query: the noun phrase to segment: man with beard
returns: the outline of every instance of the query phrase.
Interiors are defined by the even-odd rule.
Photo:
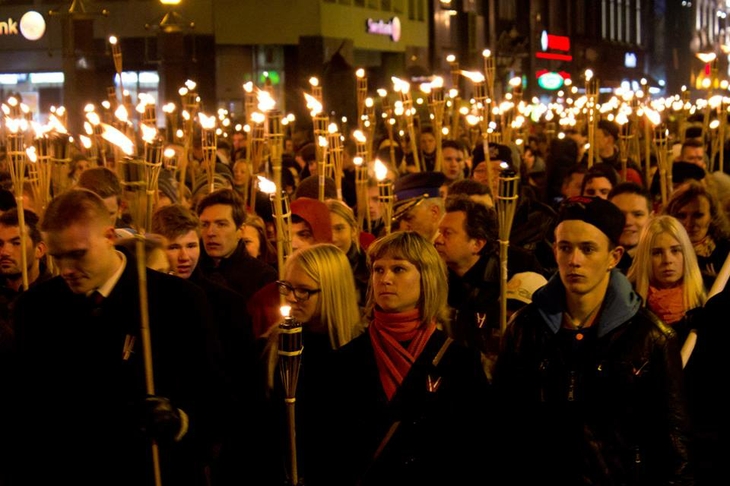
[[[23,290],[23,282],[21,262],[22,258],[21,253],[24,243],[26,258],[27,279],[29,287],[49,279],[52,276],[45,263],[46,246],[42,239],[38,226],[39,218],[34,212],[24,209],[25,241],[21,238],[21,234],[17,209],[13,208],[0,215],[0,275],[2,279],[0,286],[0,318],[7,320],[10,315],[13,302]]]

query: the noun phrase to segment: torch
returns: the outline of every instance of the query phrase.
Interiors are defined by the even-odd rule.
[[[141,126],[143,134],[142,138],[144,142],[144,153],[143,157],[146,186],[146,210],[144,227],[146,232],[151,232],[151,223],[154,204],[157,194],[159,173],[163,162],[163,143],[156,127],[143,124]]]
[[[342,201],[342,187],[343,167],[342,154],[343,150],[341,136],[337,126],[334,122],[328,125],[327,143],[329,148],[329,157],[334,170],[334,177],[338,199]]]
[[[216,159],[217,141],[217,137],[215,129],[216,119],[214,115],[208,116],[199,112],[199,119],[202,129],[201,134],[203,157],[206,167],[207,179],[210,193],[214,192],[214,182]]]
[[[361,228],[367,227],[369,233],[371,230],[371,222],[370,215],[367,204],[367,194],[368,172],[366,161],[368,152],[367,145],[368,147],[367,139],[361,130],[356,130],[353,134],[356,145],[356,155],[353,161],[355,166],[356,176],[356,195],[358,212],[358,227]],[[367,226],[364,226],[364,221],[367,221]]]
[[[662,207],[666,205],[668,196],[670,180],[671,175],[668,173],[667,166],[667,139],[668,131],[664,125],[655,128],[654,133],[654,141],[657,151],[657,159],[659,174],[661,193]]]
[[[297,457],[295,410],[296,398],[296,392],[303,348],[302,337],[302,324],[290,317],[290,306],[281,306],[283,321],[279,326],[279,346],[278,351],[280,373],[285,395],[286,414],[288,427],[288,465],[291,485],[295,486],[299,484]]]
[[[10,164],[10,170],[17,207],[21,249],[21,264],[22,282],[23,290],[28,290],[28,271],[27,266],[26,243],[27,237],[25,227],[23,194],[27,155],[25,151],[24,141],[25,131],[27,128],[27,120],[20,118],[7,118],[6,123],[8,130],[7,136],[8,150],[8,157]]]
[[[459,133],[459,89],[460,71],[459,64],[456,58],[452,53],[446,57],[446,61],[449,63],[452,82],[452,87],[449,91],[449,95],[451,99],[451,126],[450,133],[452,139],[458,139]]]
[[[292,253],[291,230],[291,212],[288,197],[286,193],[278,188],[275,183],[261,176],[257,176],[261,192],[268,194],[271,201],[275,224],[278,268],[280,280],[284,278],[284,263],[288,256]]]
[[[596,79],[594,79],[592,70],[588,69],[585,71],[586,87],[585,85],[587,114],[588,138],[589,149],[588,158],[588,167],[592,166],[594,162],[595,142],[595,134],[597,122],[596,112],[596,100],[598,92],[598,84]]]
[[[395,152],[394,127],[395,121],[393,117],[393,109],[388,98],[387,91],[381,88],[377,91],[381,99],[382,109],[382,114],[388,135],[389,145],[389,155],[391,166],[396,167]]]
[[[184,156],[180,165],[179,201],[183,201],[186,176],[188,164],[191,159],[192,144],[194,131],[194,121],[197,116],[200,103],[200,98],[196,90],[197,84],[189,79],[183,87],[179,89],[179,93],[183,110],[181,114],[184,122],[183,129],[183,136]],[[195,182],[195,166],[191,164],[191,179]]]
[[[403,114],[405,118],[409,135],[411,149],[416,173],[422,170],[419,158],[419,154],[415,131],[414,120],[415,109],[413,105],[412,97],[410,91],[410,83],[402,80],[396,77],[391,77],[394,87],[394,91],[400,94],[403,107]]]
[[[494,85],[496,69],[495,58],[489,49],[484,49],[482,53],[484,65],[484,74],[486,86],[486,94],[489,100],[490,104],[494,103],[495,99]]]
[[[627,173],[629,142],[632,137],[630,133],[630,126],[628,118],[625,113],[619,112],[616,117],[615,120],[619,126],[619,155],[621,166],[621,171],[620,176],[622,181],[626,181]]]
[[[111,46],[114,66],[117,75],[119,80],[120,90],[123,94],[122,65],[122,55],[121,48],[119,44],[119,39],[115,36],[111,35],[108,40]]]
[[[319,183],[319,200],[324,201],[325,178],[326,150],[327,145],[326,140],[328,118],[322,115],[323,108],[320,99],[317,98],[317,93],[321,98],[321,88],[313,82],[317,79],[312,77],[311,81],[314,95],[304,94],[305,98],[307,102],[306,106],[310,109],[310,114],[313,120],[316,153]]]
[[[443,130],[442,132],[445,104],[443,86],[443,78],[437,76],[429,83],[422,85],[422,89],[428,93],[428,102],[429,110],[433,119],[434,131],[436,142],[436,157],[434,171],[437,172],[441,171],[442,159],[442,144]]]
[[[483,148],[486,164],[490,165],[488,130],[489,124],[489,107],[488,90],[485,78],[480,72],[472,72],[462,71],[461,74],[473,81],[475,94],[474,97],[477,105],[480,111],[480,117]],[[487,179],[489,187],[493,186],[491,170],[487,170]]]
[[[510,234],[518,199],[518,185],[519,177],[516,172],[512,169],[504,162],[502,162],[503,166],[498,179],[498,194],[496,198],[496,205],[498,217],[499,229],[499,244],[500,266],[500,326],[501,334],[504,335],[507,323],[507,308],[506,295],[508,279],[508,251]]]
[[[144,219],[138,211],[132,211],[133,220],[137,230],[136,239],[136,264],[138,279],[140,315],[140,333],[142,344],[145,379],[145,390],[148,395],[155,395],[155,391],[151,342],[146,271],[145,239],[143,232]],[[141,206],[139,201],[144,193],[143,189],[147,186],[149,177],[144,174],[143,161],[132,157],[135,151],[134,143],[120,131],[110,125],[102,124],[104,139],[119,148],[126,156],[121,165],[124,166],[122,184],[137,196],[137,207]],[[155,482],[157,486],[161,485],[161,476],[158,444],[153,439],[151,446]]]
[[[33,156],[28,152],[29,159],[34,162],[31,166],[35,175],[32,180],[32,184],[35,195],[35,198],[39,205],[42,214],[51,198],[50,192],[51,176],[50,148],[49,139],[45,133],[41,133],[33,139]]]
[[[376,178],[378,182],[379,200],[382,210],[382,216],[385,227],[385,234],[391,234],[393,206],[394,200],[393,188],[391,180],[387,178],[388,173],[388,169],[381,161],[376,159],[374,169],[376,174]]]
[[[358,120],[358,127],[360,130],[364,130],[364,125],[365,101],[367,97],[368,85],[368,81],[364,69],[360,68],[355,71],[357,82],[357,98]]]

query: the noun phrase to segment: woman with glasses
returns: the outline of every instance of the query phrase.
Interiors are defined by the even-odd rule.
[[[366,332],[336,351],[337,392],[332,410],[335,436],[330,440],[335,445],[330,462],[337,484],[472,484],[488,470],[492,455],[485,448],[490,442],[486,422],[491,419],[487,398],[488,384],[477,352],[463,347],[449,339],[442,329],[447,317],[447,275],[445,265],[432,244],[417,233],[400,231],[377,240],[368,248],[368,260],[372,275],[368,293],[367,316],[370,323]]]
[[[302,339],[303,349],[296,393],[296,427],[299,457],[299,475],[310,484],[320,484],[322,474],[327,475],[326,457],[320,454],[320,429],[326,418],[328,397],[336,388],[330,378],[332,371],[331,363],[333,351],[343,345],[362,332],[362,317],[358,306],[355,283],[349,261],[343,252],[332,244],[318,244],[296,251],[286,261],[283,280],[277,282],[278,289],[286,304],[291,307],[290,315],[302,325]],[[266,385],[272,406],[268,407],[276,416],[270,417],[278,428],[276,449],[283,458],[286,435],[284,425],[284,398],[278,366],[279,326],[273,326],[269,331],[265,353]],[[281,475],[272,479],[281,484]]]

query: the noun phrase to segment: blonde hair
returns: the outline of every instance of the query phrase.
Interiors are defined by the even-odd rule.
[[[298,267],[310,278],[315,281],[320,290],[316,313],[321,324],[326,325],[332,350],[337,349],[364,331],[361,312],[357,302],[357,293],[355,281],[349,261],[343,252],[333,244],[323,243],[298,250],[289,257],[285,264],[285,274],[293,267]],[[278,326],[272,326],[267,336],[267,348],[268,368],[267,385],[270,391],[273,386],[277,360]]]
[[[629,270],[627,276],[629,280],[633,285],[635,290],[642,298],[644,307],[646,304],[649,285],[655,280],[652,264],[652,248],[658,235],[667,234],[677,240],[682,250],[684,262],[682,273],[682,281],[684,289],[683,299],[685,310],[692,309],[704,305],[706,295],[702,278],[694,250],[687,233],[680,221],[670,215],[660,215],[649,221],[642,231],[632,266]]]
[[[398,231],[372,242],[368,250],[368,267],[372,276],[372,266],[377,260],[385,258],[401,259],[409,262],[417,268],[420,274],[420,294],[418,305],[421,315],[422,323],[429,323],[435,320],[442,325],[448,325],[448,284],[446,266],[433,245],[421,235],[413,231]],[[376,305],[373,287],[369,284],[366,311],[367,318],[372,319]]]
[[[354,211],[345,203],[336,199],[330,199],[325,202],[331,213],[342,217],[351,228],[352,230],[352,243],[355,247],[358,253],[361,251],[359,237],[361,230],[356,219]]]

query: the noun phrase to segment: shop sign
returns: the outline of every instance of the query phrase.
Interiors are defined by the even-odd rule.
[[[26,39],[32,41],[36,41],[42,38],[45,33],[46,25],[44,17],[39,13],[35,11],[28,11],[21,17],[19,21],[9,16],[6,21],[0,21],[0,37],[9,36],[16,36],[21,35]]]
[[[369,17],[366,21],[366,32],[370,34],[389,36],[394,42],[398,42],[401,37],[401,23],[398,17],[394,17],[388,21],[380,20],[376,20]]]

